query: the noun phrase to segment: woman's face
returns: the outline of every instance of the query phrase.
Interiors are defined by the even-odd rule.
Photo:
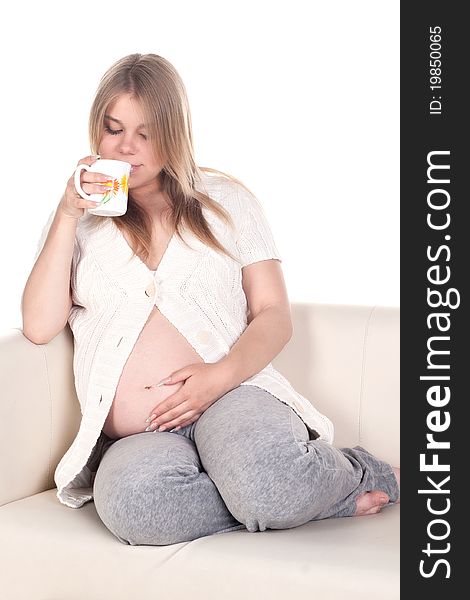
[[[144,123],[139,101],[130,94],[124,94],[108,105],[105,115],[102,137],[98,152],[101,158],[119,160],[131,163],[132,167],[129,179],[129,189],[135,191],[150,192],[159,190],[157,177],[164,165],[155,158],[153,149],[148,137],[148,129]]]

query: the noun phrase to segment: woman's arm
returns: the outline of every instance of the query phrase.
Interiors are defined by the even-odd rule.
[[[25,286],[21,302],[23,325],[23,334],[31,341],[36,344],[47,344],[65,327],[72,303],[70,285],[70,276],[77,220],[67,216],[58,207],[43,248],[37,259]]]
[[[291,338],[293,330],[288,296],[280,261],[271,259],[253,263],[243,268],[242,273],[243,277],[242,284],[247,300],[249,311],[248,326],[226,356],[217,363],[226,372],[224,376],[232,389],[260,371],[276,357]]]
[[[73,173],[68,180],[65,191],[56,210],[48,231],[45,226],[43,236],[47,235],[24,289],[21,302],[23,325],[23,334],[35,344],[47,344],[65,327],[72,306],[71,279],[71,271],[78,220],[84,215],[86,208],[96,208],[97,202],[82,199],[76,192]],[[83,190],[87,193],[103,193],[103,187],[99,184],[107,181],[108,175],[87,172],[86,175],[81,174]],[[96,156],[87,156],[77,163],[91,165],[96,161]]]

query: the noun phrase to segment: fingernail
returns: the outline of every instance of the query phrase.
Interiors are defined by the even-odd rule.
[[[156,387],[159,387],[171,381],[171,376],[167,377],[169,378],[164,379],[157,384],[156,383]]]
[[[149,416],[145,421],[147,423],[154,419],[155,417],[156,419],[156,414],[153,414]]]

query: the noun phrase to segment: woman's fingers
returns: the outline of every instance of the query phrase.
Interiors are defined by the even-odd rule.
[[[170,420],[165,422],[162,421],[162,417],[160,417],[156,420],[151,421],[145,431],[159,430],[160,431],[166,430],[180,426],[184,426],[195,421],[200,417],[202,413],[198,413],[193,410],[186,412],[181,415]]]
[[[90,208],[94,208],[100,203],[81,197],[78,193],[75,186],[75,170],[67,182],[66,188],[63,196],[59,204],[59,207],[62,213],[69,217],[77,219],[82,217],[86,209]],[[110,177],[100,173],[91,173],[83,169],[80,175],[80,184],[84,192],[89,195],[94,194],[104,194],[107,189],[104,184]],[[91,166],[97,159],[97,157],[90,155],[79,160],[77,165],[84,164]]]
[[[113,178],[105,174],[82,171],[81,183],[82,189],[88,194],[94,194],[96,193],[101,194],[105,193],[110,189],[110,185],[113,181]]]
[[[75,171],[68,180],[64,194],[59,204],[60,209],[66,216],[78,219],[82,217],[86,209],[94,208],[99,205],[101,199],[97,202],[81,196],[78,192],[75,186]],[[96,172],[91,172],[83,168],[80,172],[80,187],[85,194],[89,196],[96,194],[102,196],[110,190],[115,179],[107,174]],[[90,155],[80,159],[76,165],[93,165],[99,157],[95,155]]]

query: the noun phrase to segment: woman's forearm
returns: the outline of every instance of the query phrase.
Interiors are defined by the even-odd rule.
[[[261,311],[249,324],[243,333],[224,358],[217,362],[224,369],[225,375],[233,388],[260,371],[270,363],[280,352],[292,336],[292,326],[290,315],[283,308],[272,306]]]
[[[64,215],[58,208],[42,250],[39,255],[26,283],[22,298],[21,305],[23,321],[23,332],[26,337],[36,344],[46,344],[64,328],[72,304],[70,290],[70,275],[77,220]]]

